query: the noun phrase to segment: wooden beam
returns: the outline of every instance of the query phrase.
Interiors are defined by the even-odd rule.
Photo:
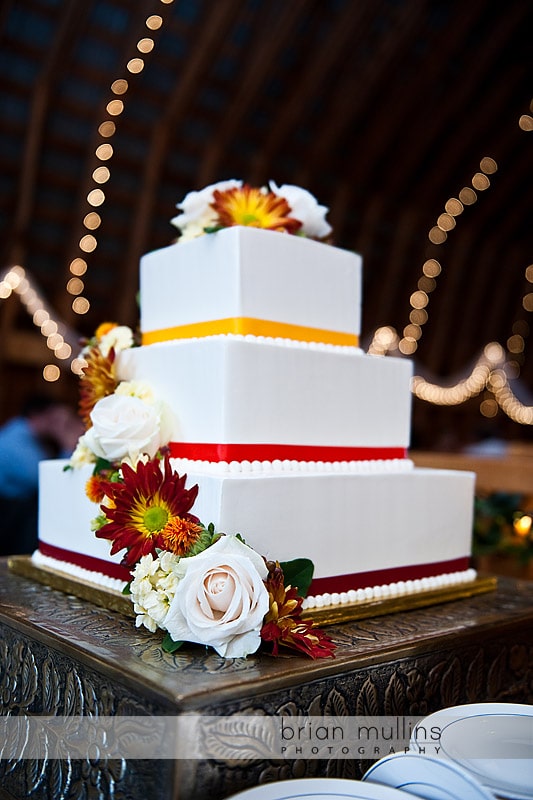
[[[175,147],[179,141],[174,132],[181,122],[187,109],[196,97],[201,81],[212,64],[216,53],[241,7],[241,0],[228,0],[212,4],[208,16],[200,16],[195,35],[191,35],[191,52],[184,68],[176,77],[175,89],[167,100],[165,108],[152,131],[147,149],[142,176],[132,220],[131,235],[125,257],[123,271],[123,280],[137,282],[140,255],[146,250],[153,216],[156,195],[160,185],[161,175],[171,141]]]
[[[253,103],[260,94],[265,83],[271,75],[273,65],[278,61],[280,52],[293,37],[295,28],[309,5],[308,0],[292,0],[282,6],[281,12],[271,4],[265,4],[260,7],[264,13],[256,15],[254,33],[255,41],[250,43],[248,50],[250,55],[249,61],[235,92],[226,106],[214,140],[210,144],[202,161],[197,178],[197,185],[201,187],[213,182],[217,173],[217,168],[221,161],[228,146],[238,133],[243,120],[253,107]],[[268,33],[275,30],[276,34]]]
[[[3,356],[6,362],[42,368],[45,363],[53,360],[53,354],[47,346],[45,338],[38,333],[34,333],[30,331],[23,331],[11,330],[4,341],[3,348]]]
[[[6,256],[8,262],[25,264],[25,242],[33,211],[44,128],[49,108],[52,87],[64,65],[65,53],[72,44],[75,31],[84,25],[87,11],[87,4],[78,0],[71,0],[63,5],[53,40],[46,50],[38,78],[34,84],[30,111],[26,126],[26,139],[21,163],[11,237]]]
[[[364,3],[348,4],[339,11],[327,35],[320,43],[310,38],[306,46],[312,50],[312,57],[305,60],[299,75],[293,75],[278,115],[252,164],[251,171],[251,179],[256,183],[260,183],[276,162],[278,153],[291,138],[298,123],[304,119],[308,108],[312,106],[318,96],[326,96],[334,76],[353,45],[354,37],[360,29],[367,26],[369,21],[375,14],[375,7]]]

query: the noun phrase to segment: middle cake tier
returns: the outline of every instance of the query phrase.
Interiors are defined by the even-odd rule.
[[[148,345],[124,351],[119,356],[117,371],[120,379],[145,381],[170,410],[172,454],[177,457],[211,461],[295,459],[299,460],[342,461],[365,459],[405,458],[409,443],[411,407],[410,382],[413,366],[406,360],[367,355],[357,348],[309,344],[291,341],[226,335]]]

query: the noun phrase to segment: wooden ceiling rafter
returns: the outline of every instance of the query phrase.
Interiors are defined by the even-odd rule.
[[[25,263],[25,249],[24,244],[31,221],[34,205],[44,128],[49,108],[53,85],[62,69],[65,52],[68,48],[68,42],[72,42],[74,31],[84,24],[84,12],[85,4],[79,0],[70,0],[57,28],[54,39],[48,51],[38,78],[33,87],[31,106],[26,134],[26,138],[19,176],[16,206],[13,218],[12,238],[7,253],[8,261]]]
[[[354,30],[365,25],[372,15],[372,10],[364,4],[343,8],[333,23],[325,46],[316,49],[315,56],[311,62],[306,62],[297,76],[293,76],[285,96],[281,102],[283,111],[262,143],[261,149],[253,160],[251,167],[251,182],[262,183],[268,175],[272,165],[278,161],[277,155],[296,128],[306,118],[307,110],[313,103],[317,96],[328,96],[328,82],[336,64],[349,49],[353,41]]]
[[[285,5],[279,18],[276,12],[270,6],[268,18],[256,20],[257,42],[252,44],[247,69],[235,92],[228,102],[221,125],[217,127],[216,136],[202,160],[195,184],[201,187],[213,182],[228,146],[238,130],[246,113],[270,77],[272,65],[276,63],[280,53],[291,39],[296,26],[301,19],[302,12],[308,4],[308,0],[294,0]],[[277,29],[277,35],[266,38],[262,35],[263,25]],[[272,19],[273,14],[276,14],[276,20]]]
[[[328,218],[332,226],[334,234],[334,238],[341,237],[343,229],[347,219],[352,216],[352,206],[353,186],[350,181],[343,180],[339,180],[336,185],[332,196],[329,202],[329,207]]]
[[[505,348],[507,339],[512,335],[512,324],[507,325],[505,321],[509,319],[510,309],[514,309],[518,313],[522,296],[521,292],[523,288],[523,276],[519,272],[514,272],[504,280],[499,280],[495,277],[492,281],[486,281],[481,292],[484,299],[483,308],[485,313],[488,317],[492,330],[503,332],[500,336],[492,336],[490,340],[496,340]],[[508,255],[512,260],[514,248],[508,251]],[[500,264],[504,258],[504,254],[500,250]],[[487,242],[486,248],[491,247]]]
[[[64,289],[71,275],[69,265],[73,258],[87,255],[80,251],[79,244],[82,235],[89,233],[83,224],[84,217],[91,209],[87,202],[87,196],[95,185],[92,176],[94,169],[102,164],[95,155],[96,147],[103,140],[98,130],[98,123],[109,117],[106,108],[111,96],[102,92],[102,98],[96,114],[93,118],[92,133],[87,141],[82,172],[83,178],[77,183],[75,206],[73,213],[75,224],[71,226],[64,250],[63,285],[58,287],[55,303],[65,321],[72,326],[77,320],[72,307],[72,299]],[[129,59],[138,54],[135,45],[145,28],[146,9],[137,6],[134,11],[130,11],[127,32],[123,34],[116,34],[113,43],[117,52],[116,63],[122,71]],[[121,286],[124,277],[121,270],[118,285]]]
[[[501,345],[505,347],[507,339],[512,333],[512,324],[505,330],[504,319],[508,317],[508,309],[515,305],[517,316],[520,309],[523,286],[523,280],[512,281],[517,290],[507,293],[502,290],[503,283],[496,278],[494,281],[487,280],[487,262],[491,258],[502,263],[503,253],[499,250],[494,251],[492,244],[488,238],[471,258],[469,264],[470,279],[469,284],[470,290],[465,300],[465,312],[457,328],[457,341],[453,358],[453,366],[457,370],[481,354],[482,347],[477,344],[476,327],[483,318],[488,317],[494,330],[501,329],[503,336],[488,336],[485,345],[494,340],[498,340]],[[489,274],[495,274],[492,268]],[[498,325],[498,318],[502,320]],[[512,283],[506,280],[505,284]]]
[[[401,165],[413,148],[408,139],[411,135],[411,121],[420,119],[420,99],[430,95],[439,78],[442,68],[442,63],[451,61],[455,51],[467,46],[472,25],[479,13],[476,3],[472,2],[465,6],[460,16],[457,18],[452,36],[444,37],[438,30],[424,26],[421,19],[420,24],[419,37],[426,30],[425,47],[438,53],[438,56],[427,55],[423,68],[418,71],[416,78],[417,92],[405,95],[400,93],[390,98],[391,92],[387,92],[388,102],[376,105],[372,120],[372,136],[368,136],[364,130],[352,141],[351,145],[365,154],[355,165],[358,171],[352,174],[353,179],[365,187],[371,183],[376,163],[387,164],[386,170],[392,175],[394,171],[400,171],[401,178],[396,182],[401,185],[400,191],[404,196],[406,186],[410,186],[417,173],[408,170]],[[390,153],[390,132],[391,120],[394,121],[395,136],[397,147]],[[391,80],[392,76],[383,76],[384,81]],[[401,159],[397,157],[401,152]]]
[[[484,141],[480,141],[480,133],[482,127],[468,127],[466,132],[445,143],[446,161],[450,163],[452,174],[464,173],[464,180],[462,186],[456,185],[451,193],[457,196],[463,186],[470,186],[473,175],[480,170],[481,159],[486,156],[494,158],[498,166],[498,170],[494,178],[489,174],[489,180],[501,181],[505,171],[504,154],[512,153],[518,158],[517,150],[511,143],[516,140],[518,125],[514,130],[515,120],[502,120],[502,128],[495,137],[485,131],[486,137]],[[485,200],[492,194],[492,186],[484,192],[478,191],[478,200],[470,210],[480,216],[480,223],[491,213],[492,203]],[[504,100],[507,76],[492,90],[491,94],[495,105]],[[429,187],[419,182],[417,187],[418,199],[422,206],[427,207],[431,193]],[[435,217],[444,210],[444,204],[448,198],[443,195],[443,205],[435,210]],[[498,228],[493,228],[490,234],[498,237]],[[443,173],[443,192],[445,191],[446,173]],[[476,153],[476,160],[471,159],[471,153]],[[460,216],[457,221],[458,227],[462,222]],[[513,183],[517,179],[513,170]]]
[[[239,0],[228,0],[212,7],[212,13],[198,22],[201,29],[201,43],[197,42],[176,84],[174,91],[168,99],[164,112],[150,132],[145,163],[141,178],[141,184],[133,214],[131,234],[124,263],[124,275],[135,286],[138,280],[139,257],[146,248],[154,213],[155,200],[159,186],[161,173],[168,158],[174,128],[194,99],[202,76],[208,71],[218,46],[219,39],[224,37],[229,27],[234,20],[238,10]],[[128,318],[132,314],[126,314],[126,308],[121,308],[123,317]]]
[[[98,101],[119,75],[113,73],[127,38],[133,48],[140,37],[153,36],[157,43],[140,76],[127,76],[130,86],[118,124],[102,216],[97,250],[85,258],[89,264],[83,293],[91,303],[89,314],[77,320],[87,336],[103,317],[137,324],[138,256],[172,241],[174,205],[189,191],[224,178],[300,184],[329,207],[336,245],[361,252],[363,259],[363,343],[380,325],[393,325],[402,336],[426,258],[436,257],[442,266],[415,359],[421,370],[460,374],[490,339],[505,343],[516,319],[529,318],[520,301],[529,287],[523,272],[531,258],[531,163],[526,132],[518,129],[519,114],[531,114],[532,74],[528,39],[533,13],[521,0],[510,0],[504,11],[479,0],[391,0],[324,3],[319,0],[230,0],[140,4],[144,19],[150,12],[164,17],[162,30],[134,35],[131,0],[87,0],[82,10],[87,23],[73,30],[71,52],[65,47],[60,66],[50,77],[48,103],[43,93],[44,121],[35,116],[35,74],[42,83],[64,18],[75,3],[40,0],[7,1],[0,6],[0,102],[7,99],[0,136],[0,222],[5,253],[26,205],[23,239],[31,272],[53,307],[67,302],[68,265],[84,232],[86,185],[97,163],[95,135],[104,104]],[[499,165],[488,190],[464,210],[443,246],[433,245],[427,237],[448,199],[469,185],[483,155],[493,157]],[[25,131],[30,130],[40,152],[32,198],[16,191],[31,164]],[[4,307],[17,310],[17,324],[33,329],[16,298]],[[533,360],[526,355],[522,372],[523,382],[533,382]]]
[[[491,182],[491,187],[486,191],[491,194],[491,189],[503,196],[512,197],[515,202],[515,211],[522,197],[526,198],[526,192],[530,183],[529,178],[531,170],[531,134],[520,129],[517,118],[511,119],[507,118],[504,128],[498,137],[494,151],[491,155],[497,163],[498,168],[495,174],[488,176]],[[504,219],[500,212],[500,223],[509,226],[505,230],[512,228],[515,219],[513,215],[506,214]],[[491,216],[488,221],[492,225],[497,210],[487,203],[487,211]]]
[[[410,293],[416,290],[417,279],[422,272],[413,258],[413,245],[416,241],[420,223],[419,217],[409,206],[397,210],[397,223],[394,228],[387,251],[379,266],[379,281],[384,290],[372,294],[380,300],[378,306],[373,313],[370,306],[368,311],[385,324],[399,314],[398,321],[398,333],[401,337],[403,328],[410,322],[409,317],[410,308],[408,302]],[[401,299],[399,293],[390,288],[399,286],[403,283],[408,283],[405,287],[406,293],[403,307],[398,307]],[[415,273],[412,282],[407,281],[404,264],[410,262]]]
[[[413,2],[408,5],[400,6],[393,10],[396,15],[391,22],[394,27],[395,35],[389,39],[385,38],[380,40],[373,55],[374,65],[372,69],[363,67],[363,71],[352,64],[350,71],[341,85],[334,86],[328,99],[320,130],[320,135],[312,140],[302,161],[305,167],[298,175],[298,181],[303,185],[307,185],[311,177],[310,172],[311,165],[331,159],[332,154],[342,159],[342,148],[339,148],[339,142],[343,142],[348,151],[351,146],[351,133],[358,123],[363,125],[362,111],[374,96],[379,96],[377,89],[387,83],[397,61],[401,49],[405,47],[407,42],[414,38],[420,26],[420,20],[417,13],[423,8],[423,2]],[[387,103],[388,115],[394,116],[394,109],[397,102]],[[365,81],[361,82],[361,74],[365,74]],[[380,136],[377,128],[375,136]]]
[[[454,348],[456,339],[453,329],[459,312],[463,280],[466,274],[466,270],[474,245],[472,233],[467,233],[456,245],[454,251],[454,257],[444,263],[444,258],[438,251],[435,256],[444,268],[437,280],[438,284],[437,289],[432,294],[427,308],[429,316],[428,321],[424,327],[424,343],[427,347],[421,346],[417,355],[422,363],[428,358],[424,354],[428,352],[430,344],[432,370],[437,374],[448,375],[450,368],[450,336],[454,337]],[[442,325],[438,324],[441,319],[453,321],[453,325]]]
[[[490,50],[481,50],[472,67],[462,79],[453,88],[453,104],[444,102],[439,104],[435,112],[427,121],[422,147],[416,149],[408,146],[408,142],[399,140],[398,144],[404,156],[392,175],[391,186],[393,196],[401,191],[402,187],[421,176],[420,166],[425,164],[431,158],[430,147],[449,136],[449,132],[455,130],[463,117],[467,115],[486,73],[487,67],[490,62]],[[521,12],[516,8],[503,16],[502,23],[494,33],[493,48],[503,47],[511,31],[515,28]],[[447,171],[454,167],[447,162]]]

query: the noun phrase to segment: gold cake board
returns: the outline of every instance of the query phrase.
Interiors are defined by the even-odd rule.
[[[445,587],[391,597],[356,602],[333,606],[317,607],[305,610],[303,616],[323,626],[396,613],[467,598],[495,590],[497,586],[497,578],[492,575],[484,575],[467,582]],[[9,557],[8,566],[13,573],[90,602],[106,609],[116,611],[129,616],[135,616],[132,603],[129,597],[111,589],[106,589],[98,585],[79,580],[67,574],[34,564],[30,556],[18,555]]]

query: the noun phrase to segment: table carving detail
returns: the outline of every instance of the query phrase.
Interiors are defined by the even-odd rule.
[[[456,603],[329,627],[329,632],[338,645],[337,658],[321,664],[293,656],[274,659],[265,655],[227,661],[199,646],[186,647],[172,655],[162,652],[160,638],[134,626],[131,619],[2,571],[0,583],[0,716],[24,718],[27,714],[58,716],[99,716],[176,715],[187,712],[231,718],[244,714],[294,718],[334,714],[342,716],[423,716],[446,705],[491,700],[533,703],[533,604],[531,584],[516,581],[507,589]],[[247,761],[232,760],[225,741],[216,742],[216,759],[184,762],[106,760],[98,757],[82,760],[0,760],[0,786],[15,799],[58,800],[75,797],[90,800],[146,800],[147,796],[163,800],[220,800],[244,788],[267,781],[316,776],[359,777],[370,763],[366,758],[286,761],[266,756],[251,740]]]

